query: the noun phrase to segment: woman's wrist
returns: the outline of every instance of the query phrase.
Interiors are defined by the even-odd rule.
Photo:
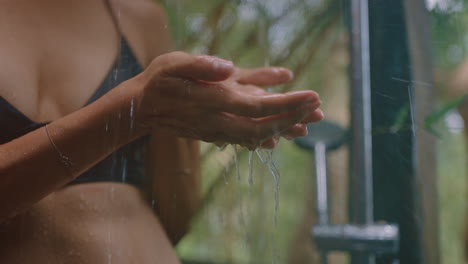
[[[143,124],[148,124],[147,123],[141,110],[141,104],[144,86],[144,81],[140,75],[123,83],[107,94],[103,98],[103,102],[105,99],[106,108],[108,108],[108,120],[109,124],[106,126],[107,132],[116,133],[118,138],[122,138],[119,141],[127,143],[134,140],[151,133],[151,126]]]
[[[138,81],[134,82],[130,80],[115,88],[105,95],[91,104],[63,118],[57,120],[49,124],[47,132],[54,144],[53,147],[61,152],[58,154],[64,156],[73,164],[72,169],[74,176],[78,175],[100,160],[121,147],[143,136],[147,135],[150,131],[138,125],[138,117],[137,112],[139,97],[139,86]]]

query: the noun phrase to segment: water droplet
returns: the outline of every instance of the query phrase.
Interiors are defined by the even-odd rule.
[[[224,182],[226,185],[230,183],[229,182],[227,178],[227,174],[226,176],[227,173],[224,172],[223,174],[224,180]]]
[[[112,201],[114,198],[115,188],[113,185],[110,189],[110,197]]]
[[[233,144],[234,155],[234,159],[236,172],[236,176],[238,181],[240,181],[240,174],[238,160],[237,145]]]
[[[131,101],[130,112],[130,127],[131,131],[133,129],[134,117],[134,99],[133,97]]]
[[[253,183],[253,151],[249,151],[248,162],[249,172],[248,177],[248,181],[249,185],[252,185]]]
[[[229,144],[224,144],[220,146],[217,146],[217,149],[220,151],[224,151],[228,145]]]

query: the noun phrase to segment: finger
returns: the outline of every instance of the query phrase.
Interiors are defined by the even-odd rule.
[[[260,148],[265,149],[273,149],[277,146],[279,139],[279,137],[275,137],[277,136],[274,137],[267,140],[261,144]]]
[[[225,80],[233,74],[235,69],[233,63],[216,57],[202,55],[196,56],[181,52],[174,52],[162,56],[156,59],[154,63],[161,64],[157,66],[161,67],[163,75],[180,78],[211,82],[216,82]]]
[[[273,94],[271,93],[266,91],[266,90],[254,85],[236,85],[235,87],[236,89],[234,90],[244,93],[254,95],[260,95]]]
[[[292,92],[284,94],[274,94],[256,95],[244,94],[230,91],[220,92],[213,89],[210,103],[211,104],[206,106],[213,111],[226,112],[240,116],[255,118],[259,118],[268,116],[281,114],[293,111],[306,105],[310,105],[318,109],[321,103],[316,93],[312,91],[308,91]]]
[[[323,111],[319,109],[317,109],[310,114],[303,120],[301,122],[302,124],[306,124],[316,122],[318,122],[324,119],[325,117]]]
[[[287,140],[291,140],[298,137],[302,137],[307,135],[307,127],[305,124],[299,123],[300,124],[296,124],[292,127],[281,133],[281,136],[287,139]]]
[[[254,145],[258,146],[266,140],[275,136],[286,130],[302,120],[316,109],[310,106],[309,106],[304,106],[295,111],[270,117],[255,119],[238,116],[234,116],[226,113],[221,114],[218,121],[223,128],[225,134],[231,138],[230,140],[239,141],[232,143],[237,143],[249,145]]]
[[[293,73],[289,70],[285,68],[277,67],[263,67],[265,68],[249,69],[241,69],[239,72],[238,82],[242,84],[249,84],[261,86],[265,86],[276,85],[286,83],[293,79]]]
[[[184,102],[189,100],[207,110],[217,112],[226,112],[242,116],[254,118],[258,118],[292,111],[307,104],[314,104],[317,109],[320,105],[319,95],[313,91],[298,91],[286,93],[276,93],[252,94],[249,92],[235,90],[235,85],[229,82],[215,83],[208,83],[186,82],[186,80],[170,79],[168,81],[180,82],[163,86],[171,88],[178,87],[181,89],[166,89],[164,91],[173,96],[184,96]]]

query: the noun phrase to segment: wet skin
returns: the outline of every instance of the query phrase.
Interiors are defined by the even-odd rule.
[[[31,119],[38,122],[53,121],[49,126],[50,133],[57,146],[75,163],[71,171],[57,160],[57,152],[51,145],[43,128],[0,146],[0,263],[166,263],[179,263],[171,246],[188,230],[190,217],[197,208],[199,199],[199,173],[198,140],[213,142],[241,144],[250,148],[259,146],[273,148],[280,136],[291,139],[306,133],[304,124],[322,119],[323,115],[318,109],[320,102],[317,94],[311,91],[282,94],[269,93],[261,88],[291,81],[292,73],[283,68],[239,69],[230,62],[207,56],[195,56],[179,52],[167,54],[171,47],[163,11],[148,0],[112,0],[113,8],[119,10],[122,31],[140,63],[146,70],[138,76],[122,84],[88,107],[81,108],[107,73],[117,54],[118,35],[103,2],[92,0],[47,0],[41,1],[19,0],[0,0],[0,40],[0,95]],[[127,184],[111,183],[91,183],[64,187],[67,183],[120,146],[147,134],[154,134],[146,149],[148,190],[140,190]],[[131,102],[136,102],[134,128],[128,130],[130,119],[119,114],[128,113]],[[123,128],[117,131],[111,122],[110,133],[105,131],[106,123],[117,120]],[[113,142],[101,143],[104,137],[113,137]],[[150,206],[153,199],[157,201],[155,209]]]

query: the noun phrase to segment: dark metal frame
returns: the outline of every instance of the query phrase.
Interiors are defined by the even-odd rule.
[[[375,262],[380,264],[387,263],[416,264],[439,263],[437,212],[437,193],[435,179],[435,155],[434,140],[422,127],[424,117],[430,113],[433,100],[430,36],[430,24],[423,0],[350,0],[350,27],[352,62],[351,78],[352,82],[352,141],[350,197],[350,218],[354,224],[367,224],[377,221],[397,224],[400,230],[400,246],[397,254],[376,255]],[[353,254],[352,264],[374,263],[372,257],[361,254]],[[394,127],[396,120],[406,108],[408,117],[398,127]],[[372,129],[369,134],[369,123]]]

